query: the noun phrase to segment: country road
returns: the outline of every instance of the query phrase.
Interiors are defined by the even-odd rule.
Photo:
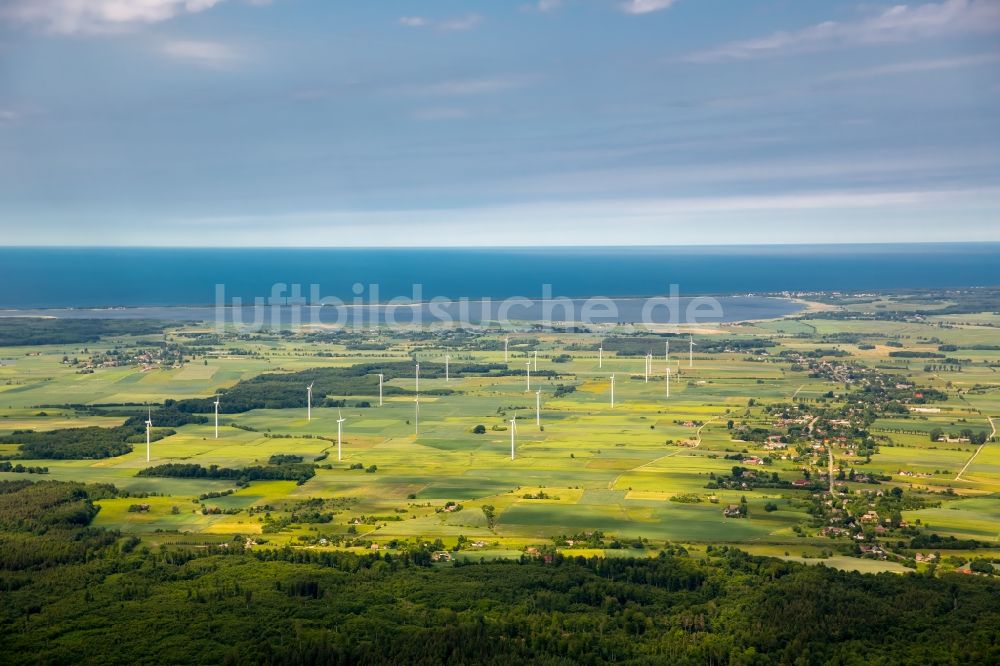
[[[958,481],[962,480],[961,477],[979,454],[982,449],[996,436],[996,425],[993,420],[993,418],[988,416],[987,418],[992,430],[991,434],[987,438],[986,442],[979,446],[962,469],[956,476],[954,480]]]

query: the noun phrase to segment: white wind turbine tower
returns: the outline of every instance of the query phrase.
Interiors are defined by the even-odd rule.
[[[599,369],[603,367],[603,342],[599,347]]]
[[[530,383],[531,367],[531,363],[529,360],[526,364],[526,387],[525,392],[530,392]]]
[[[505,363],[509,362],[508,348],[509,344],[509,336],[506,336],[504,342],[504,359]]]
[[[669,363],[669,340],[665,340],[665,362]]]
[[[312,391],[314,383],[310,383],[307,387],[307,421],[311,421],[311,407]]]
[[[669,398],[670,396],[670,369],[668,366],[666,369],[666,397]]]
[[[650,351],[645,357],[644,382],[648,383],[651,368],[652,354]]]
[[[379,380],[379,407],[383,406],[383,390],[384,374],[378,374]]]
[[[540,399],[541,389],[536,390],[536,426],[541,430],[540,417]]]
[[[536,349],[533,353],[533,370],[537,371],[537,363],[538,353]]]
[[[419,435],[419,363],[417,363],[415,367],[415,435]]]
[[[151,415],[151,409],[148,413],[148,417],[145,422],[146,430],[146,446],[147,444],[146,457],[147,463],[150,462],[151,456],[151,430],[152,426]]]
[[[614,408],[614,397],[615,379],[615,375],[611,373],[610,380],[610,388],[611,408]]]
[[[214,438],[218,440],[219,432],[219,411],[220,401],[218,397],[214,403],[214,422],[215,427]]]
[[[450,382],[449,369],[450,355],[445,354],[445,360],[446,382]]]
[[[689,368],[693,367],[693,336],[689,335]]]
[[[511,460],[515,460],[515,448],[516,426],[516,421],[517,417],[515,412],[514,417],[510,420],[511,440]]]
[[[342,424],[345,420],[342,415],[341,411],[338,408],[338,418],[337,422],[338,428],[337,444],[338,454],[338,461],[342,461],[341,448]]]

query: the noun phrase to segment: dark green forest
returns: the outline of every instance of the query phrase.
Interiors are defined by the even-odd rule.
[[[143,335],[159,333],[176,323],[168,321],[136,319],[64,319],[17,317],[0,318],[0,346],[11,346],[83,343],[96,341],[103,337],[121,335]]]
[[[378,372],[384,375],[383,395],[413,395],[413,390],[387,384],[394,379],[406,379],[412,387],[415,371],[414,364],[407,362],[376,364],[358,364],[347,367],[320,367],[289,373],[267,373],[243,380],[225,391],[220,400],[220,413],[233,414],[258,409],[300,408],[306,405],[306,385],[313,384],[314,405],[322,405],[327,401],[331,405],[346,396],[378,396]],[[512,370],[504,364],[454,363],[449,366],[450,377],[521,375],[524,370]],[[166,402],[167,406],[184,412],[207,413],[214,411],[214,397]],[[421,379],[445,378],[445,365],[441,363],[421,363]],[[453,393],[448,389],[422,389],[424,395],[445,395]],[[550,370],[539,370],[532,375],[550,377],[558,374]]]
[[[186,413],[167,407],[137,415],[130,415],[122,425],[109,428],[94,426],[58,429],[47,431],[16,431],[10,435],[0,436],[0,443],[19,444],[19,457],[26,459],[98,459],[123,455],[132,451],[134,444],[145,443],[145,420],[150,417],[154,426],[149,440],[154,441],[176,434],[172,428],[191,423],[203,423],[208,420],[204,417]]]
[[[420,547],[389,555],[245,547],[239,535],[225,546],[147,549],[137,538],[90,528],[96,500],[116,492],[109,486],[17,481],[0,483],[0,664],[87,664],[240,663],[263,664],[633,664],[996,664],[1000,658],[1000,584],[989,578],[957,575],[862,575],[756,557],[722,546],[697,559],[676,546],[651,559],[592,559],[561,557],[459,565],[431,563],[430,552]]]

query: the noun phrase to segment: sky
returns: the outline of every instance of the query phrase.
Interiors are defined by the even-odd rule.
[[[947,0],[898,4],[876,0],[423,0],[0,0],[0,245],[203,246],[485,246],[1000,241],[1000,0]]]

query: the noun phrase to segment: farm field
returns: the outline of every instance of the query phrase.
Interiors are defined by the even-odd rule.
[[[944,317],[930,321],[833,320],[804,317],[723,326],[695,335],[690,359],[685,331],[665,336],[625,325],[576,333],[521,329],[510,331],[309,331],[296,335],[220,335],[193,323],[170,327],[162,334],[108,338],[84,346],[64,344],[1,348],[0,357],[15,360],[0,366],[0,455],[27,468],[46,468],[42,475],[0,471],[0,477],[62,480],[115,485],[120,496],[102,500],[94,525],[137,535],[153,544],[216,543],[238,538],[252,544],[364,550],[395,549],[407,543],[434,543],[473,559],[508,557],[532,548],[654,553],[670,544],[737,544],[757,553],[863,571],[900,570],[913,553],[894,546],[930,529],[940,536],[976,540],[981,549],[1000,547],[1000,444],[968,442],[968,433],[989,433],[1000,410],[1000,351],[979,349],[956,366],[891,355],[901,350],[926,353],[945,344],[979,346],[1000,341],[1000,329],[993,317]],[[131,437],[131,451],[108,457],[32,458],[20,453],[19,433],[61,433],[84,427],[113,429],[161,408],[165,403],[193,406],[194,418],[158,433],[147,460],[141,425]],[[235,407],[226,403],[261,375],[351,370],[364,365],[367,384],[317,391],[308,410],[305,380],[296,386],[298,405]],[[280,467],[283,460],[309,466],[308,478],[281,480],[163,476],[142,471],[170,464],[233,470]],[[863,420],[851,410],[875,377],[900,406]],[[845,517],[871,505],[902,517],[867,526]],[[391,368],[381,406],[372,381],[378,367]],[[858,538],[832,538],[822,529],[852,524]],[[217,437],[210,404],[195,401],[218,395],[221,407]],[[174,350],[181,360],[151,360],[149,349]],[[858,566],[861,544],[884,546]],[[125,350],[146,360],[108,364]],[[415,364],[425,366],[417,395]],[[517,425],[511,458],[511,420]],[[933,390],[932,401],[912,397]],[[455,372],[445,379],[445,358]]]

